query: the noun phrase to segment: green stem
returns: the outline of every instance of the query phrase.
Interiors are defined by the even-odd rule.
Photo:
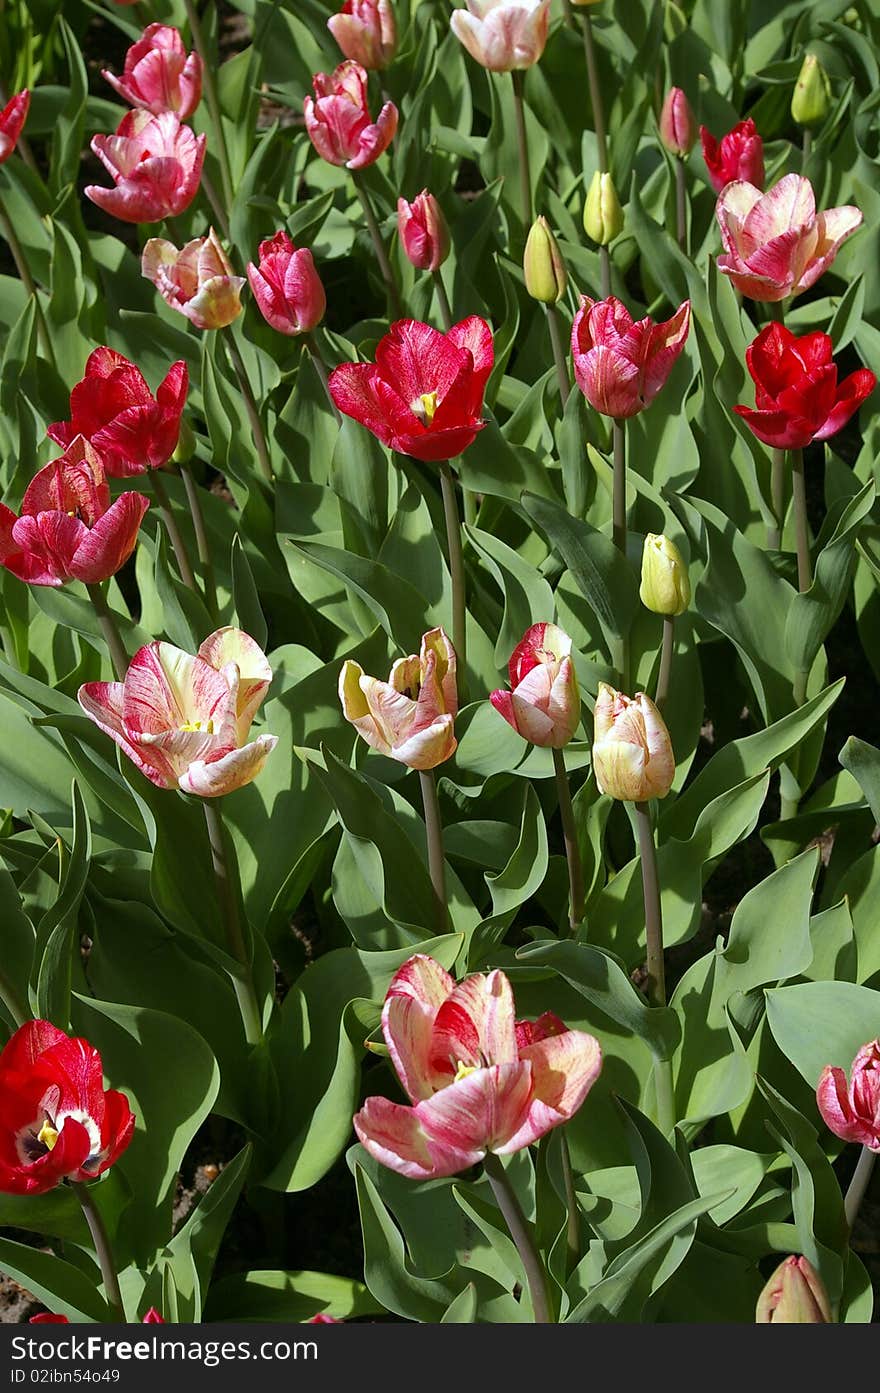
[[[607,299],[611,293],[611,266],[610,253],[607,245],[600,245],[599,249],[601,294],[603,299]]]
[[[360,171],[352,171],[352,179],[362,207],[366,224],[372,241],[376,257],[394,315],[397,320],[404,316],[403,304],[393,274],[379,226],[369,193],[364,182]]]
[[[590,14],[586,10],[583,15],[583,31],[585,58],[596,139],[600,173],[608,172],[608,159],[604,112],[599,81],[595,47]]]
[[[184,5],[194,46],[202,62],[204,92],[215,134],[226,210],[231,210],[234,198],[234,191],[229,158],[215,77],[218,65],[214,63],[207,51],[201,24],[194,0],[184,0]]]
[[[767,529],[767,550],[780,550],[784,523],[785,491],[785,450],[780,448],[771,448],[771,504],[774,521]]]
[[[102,584],[87,584],[86,588],[97,618],[118,681],[124,681],[128,666],[127,655],[113,615],[108,605]]]
[[[813,138],[812,132],[809,128],[805,128],[803,134],[801,168],[801,173],[804,173],[811,157]]]
[[[87,1183],[70,1181],[70,1185],[78,1200],[90,1231],[101,1271],[107,1302],[112,1314],[113,1321],[125,1322],[125,1315],[114,1258],[102,1217],[95,1203],[93,1194]]]
[[[688,255],[687,236],[687,202],[686,173],[683,159],[675,157],[676,219],[677,237],[678,245],[684,253]]]
[[[212,619],[216,620],[218,616],[218,609],[216,585],[211,548],[201,504],[199,489],[188,465],[184,465],[180,469],[196,540],[198,554],[203,576],[205,602]]]
[[[493,1152],[487,1152],[483,1165],[497,1204],[504,1218],[525,1270],[535,1323],[552,1323],[548,1278],[523,1212],[500,1159]]]
[[[261,470],[267,482],[271,484],[274,479],[269,449],[256,401],[250,383],[245,366],[230,326],[225,331],[225,342],[245,405],[246,411],[253,433]]]
[[[527,236],[533,221],[530,166],[527,134],[525,120],[524,97],[524,79],[523,72],[519,70],[512,70],[511,75],[514,99],[514,111],[519,157],[521,200],[521,206],[524,228],[524,236]]]
[[[245,943],[241,917],[239,888],[233,882],[227,843],[218,800],[205,797],[202,801],[220,907],[224,922],[229,952],[239,965],[238,971],[229,971],[244,1026],[247,1043],[252,1046],[263,1039],[261,1014],[252,975],[251,966]]]
[[[566,1236],[566,1276],[570,1276],[580,1258],[580,1227],[579,1208],[576,1196],[568,1142],[564,1127],[560,1131],[560,1147],[567,1213]]]
[[[616,418],[612,418],[613,464],[612,511],[612,531],[614,543],[625,559],[627,554],[626,470],[626,458],[624,424]],[[614,642],[612,659],[619,675],[620,688],[626,692],[629,684],[629,641],[627,635]]]
[[[671,671],[675,645],[675,629],[674,616],[664,615],[663,620],[663,628],[660,669],[654,698],[655,704],[661,711],[668,697]]]
[[[847,1190],[844,1203],[846,1223],[851,1232],[862,1201],[869,1185],[878,1153],[863,1145],[857,1165]]]
[[[434,897],[437,932],[442,935],[448,931],[448,915],[445,876],[445,862],[442,837],[442,829],[436,783],[433,769],[418,770],[423,803],[429,868]]]
[[[158,469],[148,470],[148,478],[154,493],[159,510],[176,558],[182,582],[191,590],[198,590],[187,549],[173,513],[172,504]]]
[[[315,370],[321,382],[332,411],[338,424],[342,425],[342,416],[331,394],[329,384],[329,377],[327,367],[319,348],[314,333],[311,332],[305,335],[305,343]]]
[[[21,280],[29,297],[34,301],[37,331],[43,353],[48,362],[57,370],[57,363],[51,338],[35,283],[13,224],[7,213],[2,198],[0,198],[0,224]]]
[[[455,492],[455,483],[448,461],[441,461],[439,465],[452,587],[453,618],[452,623],[452,642],[456,655],[460,680],[464,680],[466,661],[466,609],[465,580],[460,523]]]
[[[804,593],[810,589],[812,579],[803,454],[801,448],[789,452],[792,475],[792,488],[796,533],[796,542],[799,592]]]
[[[661,901],[655,844],[648,803],[643,802],[634,804],[638,836],[645,916],[647,949],[647,973],[646,994],[654,1006],[666,1006],[666,993]],[[670,1135],[675,1126],[675,1110],[671,1060],[654,1057],[654,1076],[658,1122],[665,1135]]]
[[[201,184],[213,214],[224,238],[228,240],[230,235],[230,226],[228,217],[215,187],[209,176],[203,168],[201,179]]]
[[[462,492],[464,516],[465,523],[469,526],[476,526],[477,522],[478,506],[478,495],[472,491],[466,489],[462,485]]]
[[[554,748],[552,752],[557,794],[562,824],[569,878],[569,923],[571,936],[575,937],[584,917],[585,894],[583,869],[578,842],[569,782],[565,767],[564,754],[561,749]]]
[[[446,332],[452,327],[454,321],[451,307],[443,279],[441,270],[439,268],[432,273],[442,321]]]
[[[571,389],[567,359],[565,353],[561,331],[559,315],[556,305],[551,303],[544,306],[546,314],[549,334],[554,360],[562,405],[564,411]]]

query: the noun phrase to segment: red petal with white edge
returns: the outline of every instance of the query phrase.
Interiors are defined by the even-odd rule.
[[[130,663],[125,682],[124,720],[131,731],[156,734],[170,728],[179,728],[197,721],[204,727],[211,721],[217,730],[222,727],[230,700],[229,684],[224,677],[201,659],[163,641],[155,641],[139,650]]]
[[[121,495],[91,529],[81,543],[72,562],[72,572],[77,579],[87,584],[97,583],[115,575],[130,557],[136,546],[139,528],[150,501],[138,493],[129,492]]]
[[[178,781],[181,790],[203,797],[218,797],[242,787],[257,777],[270,753],[277,744],[277,737],[266,734],[240,749],[234,750],[220,759],[210,763],[195,761]]]
[[[240,674],[237,697],[237,713],[240,742],[246,738],[255,714],[272,680],[272,669],[263,651],[253,638],[242,630],[228,625],[215,631],[205,639],[198,649],[198,656],[219,672],[229,663],[235,663]]]
[[[476,1064],[509,1064],[518,1058],[515,1037],[515,1013],[513,996],[509,981],[503,972],[496,970],[487,975],[473,974],[458,985],[452,995],[438,1013],[434,1031],[434,1054],[439,1058],[452,1058],[457,1062]]]
[[[500,689],[490,693],[489,700],[497,712],[519,733],[511,692]]]
[[[550,1036],[521,1049],[520,1060],[530,1064],[532,1073],[532,1098],[522,1126],[508,1138],[504,1146],[493,1148],[501,1154],[513,1152],[535,1141],[556,1125],[566,1121],[579,1109],[599,1075],[602,1064],[601,1048],[595,1038],[584,1032],[568,1030],[561,1034]]]
[[[51,1046],[43,1053],[40,1063],[43,1069],[51,1072],[61,1091],[59,1111],[81,1108],[100,1125],[104,1115],[104,1097],[102,1063],[99,1051],[85,1039],[65,1037]]]
[[[481,1068],[436,1093],[432,1098],[417,1104],[415,1111],[429,1142],[465,1152],[500,1151],[509,1148],[509,1139],[521,1131],[528,1115],[532,1092],[532,1068],[529,1062],[519,1062]]]
[[[458,745],[454,733],[454,718],[445,714],[436,718],[430,726],[410,735],[400,743],[392,746],[391,757],[413,769],[425,770],[434,768],[450,759]]]
[[[791,230],[801,230],[816,217],[815,197],[810,181],[801,175],[793,173],[785,176],[758,200],[748,214],[743,225],[743,236],[757,246],[780,236]]]
[[[871,1129],[854,1114],[848,1095],[846,1074],[840,1067],[826,1066],[821,1073],[817,1086],[817,1105],[820,1113],[829,1129],[841,1139],[867,1145],[873,1150],[880,1150],[880,1134],[874,1135]]]
[[[424,1180],[456,1174],[483,1159],[485,1148],[465,1148],[427,1136],[414,1109],[380,1097],[371,1097],[354,1117],[353,1125],[360,1142],[371,1156],[387,1167],[411,1179]]]
[[[438,400],[442,401],[461,371],[469,366],[469,358],[443,334],[429,325],[413,320],[399,320],[392,324],[390,331],[380,340],[376,350],[376,365],[385,381],[392,386],[403,402],[411,408],[424,395],[436,392]]]
[[[172,764],[160,750],[135,743],[136,737],[132,737],[124,722],[124,687],[122,683],[93,682],[85,684],[78,689],[78,701],[85,714],[120,746],[124,752],[149,780],[158,787],[172,788],[177,786],[177,774]]]
[[[684,347],[690,328],[690,301],[684,301],[668,321],[653,325],[649,332],[643,390],[646,401],[650,402],[662,388]]]

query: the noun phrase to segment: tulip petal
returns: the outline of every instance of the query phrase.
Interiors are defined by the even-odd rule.
[[[482,1160],[486,1150],[457,1145],[453,1142],[444,1143],[425,1134],[415,1109],[394,1103],[382,1097],[370,1097],[353,1119],[354,1130],[366,1151],[383,1165],[413,1180],[424,1180],[455,1174]]]
[[[512,1135],[503,1146],[494,1148],[502,1154],[515,1151],[535,1141],[553,1127],[568,1120],[577,1112],[601,1072],[602,1054],[598,1041],[586,1032],[567,1030],[561,1034],[548,1036],[520,1049],[520,1060],[530,1062],[532,1073],[532,1097],[527,1116],[520,1130]]]
[[[128,492],[119,496],[103,516],[87,532],[78,548],[72,563],[72,572],[82,583],[91,584],[108,579],[122,567],[134,551],[142,519],[150,501],[137,492]]]
[[[80,707],[95,724],[115,741],[129,758],[152,783],[161,788],[174,788],[177,784],[177,771],[160,749],[139,745],[137,736],[128,730],[124,718],[124,685],[119,683],[91,682],[80,686],[77,696]]]
[[[822,1071],[817,1086],[817,1103],[819,1111],[829,1129],[842,1140],[856,1142],[875,1150],[880,1150],[880,1133],[876,1134],[855,1114],[848,1095],[846,1074],[840,1067],[826,1066]]]
[[[272,670],[264,652],[252,637],[242,630],[231,626],[227,626],[215,631],[204,640],[198,650],[198,656],[216,670],[222,670],[228,663],[234,663],[238,670],[237,712],[239,743],[243,743],[249,732],[254,716],[271,684]]]
[[[219,797],[251,782],[260,772],[268,756],[278,743],[277,738],[269,734],[263,734],[254,741],[229,753],[218,760],[208,763],[198,760],[191,764],[188,770],[178,779],[181,790],[203,797]]]

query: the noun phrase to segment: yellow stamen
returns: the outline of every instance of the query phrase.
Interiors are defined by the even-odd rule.
[[[49,1151],[53,1149],[58,1141],[59,1133],[47,1120],[43,1125],[37,1136],[37,1140],[46,1146]]]
[[[198,732],[204,730],[205,734],[213,735],[214,731],[214,725],[213,720],[208,719],[204,724],[200,721],[193,721],[184,723],[178,728],[182,731],[187,732]]]
[[[459,1060],[456,1074],[453,1081],[455,1084],[476,1071],[477,1066],[470,1066]]]
[[[438,406],[438,395],[436,391],[420,395],[419,399],[427,425],[432,421]]]

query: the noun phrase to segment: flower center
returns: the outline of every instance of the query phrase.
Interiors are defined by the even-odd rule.
[[[410,405],[413,411],[426,425],[430,425],[436,412],[438,404],[438,394],[436,390],[429,393],[422,394]]]
[[[37,1141],[46,1147],[50,1151],[54,1148],[58,1140],[59,1133],[47,1118],[37,1135]]]
[[[209,735],[214,735],[214,721],[210,719],[204,722],[200,720],[185,722],[178,727],[179,730],[185,732],[198,732],[203,731]]]
[[[457,1061],[457,1070],[452,1083],[457,1083],[477,1071],[477,1066],[468,1065],[461,1061]]]

